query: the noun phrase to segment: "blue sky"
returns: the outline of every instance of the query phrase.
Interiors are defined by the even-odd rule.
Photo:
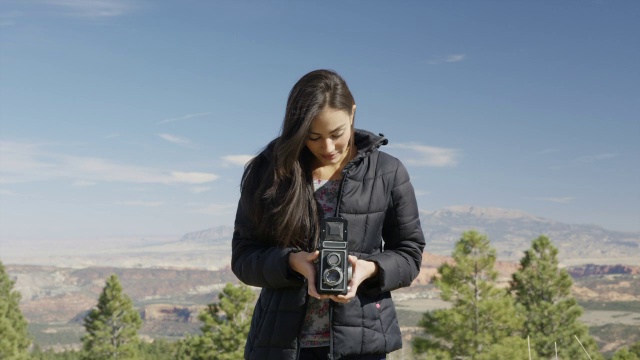
[[[232,225],[243,162],[278,134],[288,92],[300,75],[317,68],[334,69],[345,77],[358,103],[356,126],[385,134],[391,142],[384,148],[408,165],[421,209],[428,211],[461,204],[522,210],[531,214],[569,223],[599,225],[613,230],[640,231],[640,3],[636,1],[350,1],[344,2],[248,1],[7,0],[0,3],[0,242],[129,236],[175,236],[219,225]]]

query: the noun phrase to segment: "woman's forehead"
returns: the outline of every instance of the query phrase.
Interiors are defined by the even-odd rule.
[[[341,129],[346,126],[350,125],[351,115],[346,112],[347,111],[328,108],[326,108],[317,115],[314,119],[311,124],[310,131],[315,132],[333,132]]]

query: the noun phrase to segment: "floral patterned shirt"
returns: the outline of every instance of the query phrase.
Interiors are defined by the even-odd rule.
[[[300,339],[301,347],[312,347],[329,346],[330,329],[329,312],[329,299],[318,299],[309,297],[306,313],[300,335]],[[334,216],[340,185],[340,180],[326,180],[314,179],[313,183],[316,198],[323,211],[325,218]]]

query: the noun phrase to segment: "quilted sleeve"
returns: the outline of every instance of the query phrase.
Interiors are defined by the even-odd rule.
[[[234,226],[232,242],[232,253],[231,266],[232,270],[239,280],[248,285],[265,288],[278,288],[294,286],[300,286],[305,279],[290,269],[288,261],[289,254],[295,249],[291,248],[284,248],[271,245],[257,238],[255,234],[253,223],[243,206],[242,197],[238,204]],[[241,197],[246,195],[244,191]]]
[[[421,266],[423,250],[425,246],[425,240],[419,218],[419,213],[414,190],[408,172],[402,163],[397,159],[397,166],[393,180],[393,186],[391,192],[391,201],[386,212],[382,232],[384,243],[384,252],[371,256],[368,260],[378,263],[378,276],[363,283],[364,287],[360,290],[369,295],[375,295],[403,287],[409,286],[419,273]]]

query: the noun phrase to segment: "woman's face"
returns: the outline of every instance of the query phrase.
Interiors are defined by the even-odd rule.
[[[346,111],[325,107],[312,122],[309,134],[306,143],[307,147],[315,157],[319,166],[339,166],[349,153],[349,141],[352,135],[352,130],[353,116],[355,109],[354,104],[351,116]]]

